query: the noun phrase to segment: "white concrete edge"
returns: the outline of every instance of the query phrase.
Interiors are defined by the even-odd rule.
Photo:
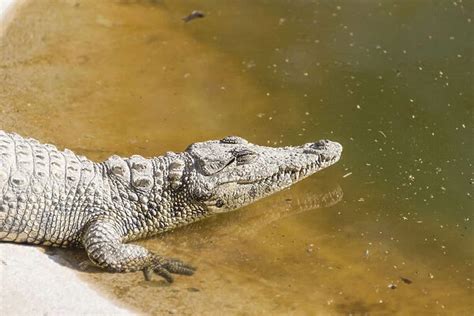
[[[0,243],[0,315],[131,315],[136,314],[119,306],[99,294],[86,283],[79,279],[75,271],[54,261],[36,247],[6,243]]]
[[[26,2],[26,0],[0,0],[0,38],[5,33],[8,27],[8,26],[13,19],[15,12],[20,6]]]
[[[0,19],[3,16],[10,6],[11,7],[15,2],[15,0],[2,0],[0,3]]]

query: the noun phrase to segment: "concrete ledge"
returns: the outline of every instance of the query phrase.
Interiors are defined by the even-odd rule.
[[[75,271],[52,260],[44,253],[41,248],[23,245],[4,243],[0,243],[0,315],[90,315],[94,314],[121,315],[129,315],[133,313],[115,305],[110,301],[99,294],[78,278]]]
[[[27,1],[25,0],[0,0],[0,37],[4,34],[13,18],[17,9]]]

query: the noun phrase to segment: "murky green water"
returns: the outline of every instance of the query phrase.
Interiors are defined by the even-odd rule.
[[[191,261],[200,268],[192,278],[180,278],[170,287],[159,281],[145,283],[140,274],[122,275],[82,272],[82,276],[116,299],[142,312],[258,314],[262,313],[327,314],[471,314],[474,246],[472,189],[473,113],[473,50],[472,1],[139,1],[45,0],[26,4],[2,41],[0,49],[0,128],[68,147],[99,161],[112,153],[154,155],[170,150],[180,151],[192,142],[236,134],[261,144],[294,145],[326,137],[344,144],[344,157],[338,165],[286,191],[232,214],[225,214],[141,243],[150,249]],[[197,8],[207,13],[207,17],[184,24],[181,18]],[[71,252],[71,257],[81,257],[81,252]]]

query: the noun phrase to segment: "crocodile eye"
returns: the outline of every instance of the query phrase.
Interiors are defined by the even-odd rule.
[[[247,149],[243,149],[233,154],[236,158],[237,165],[241,165],[250,163],[251,162],[256,158],[257,158],[258,154],[252,151]]]
[[[246,144],[249,142],[243,138],[236,136],[228,136],[220,140],[220,143],[227,144]]]

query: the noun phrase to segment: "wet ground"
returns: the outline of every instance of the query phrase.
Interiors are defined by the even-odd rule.
[[[99,161],[112,154],[150,156],[184,149],[189,143],[236,134],[260,144],[293,145],[328,137],[344,145],[344,155],[339,164],[288,190],[234,213],[225,214],[140,243],[153,250],[191,262],[200,268],[194,277],[179,277],[171,287],[159,280],[144,282],[141,274],[116,275],[90,269],[77,273],[101,292],[135,310],[148,313],[253,314],[271,313],[315,314],[471,314],[474,310],[472,299],[473,260],[472,171],[473,48],[472,3],[465,1],[386,1],[382,2],[324,1],[139,1],[43,0],[24,5],[0,42],[0,128],[66,147]],[[81,251],[49,250],[50,258],[79,270],[78,262],[85,259]],[[185,23],[180,19],[198,8],[207,16]]]

